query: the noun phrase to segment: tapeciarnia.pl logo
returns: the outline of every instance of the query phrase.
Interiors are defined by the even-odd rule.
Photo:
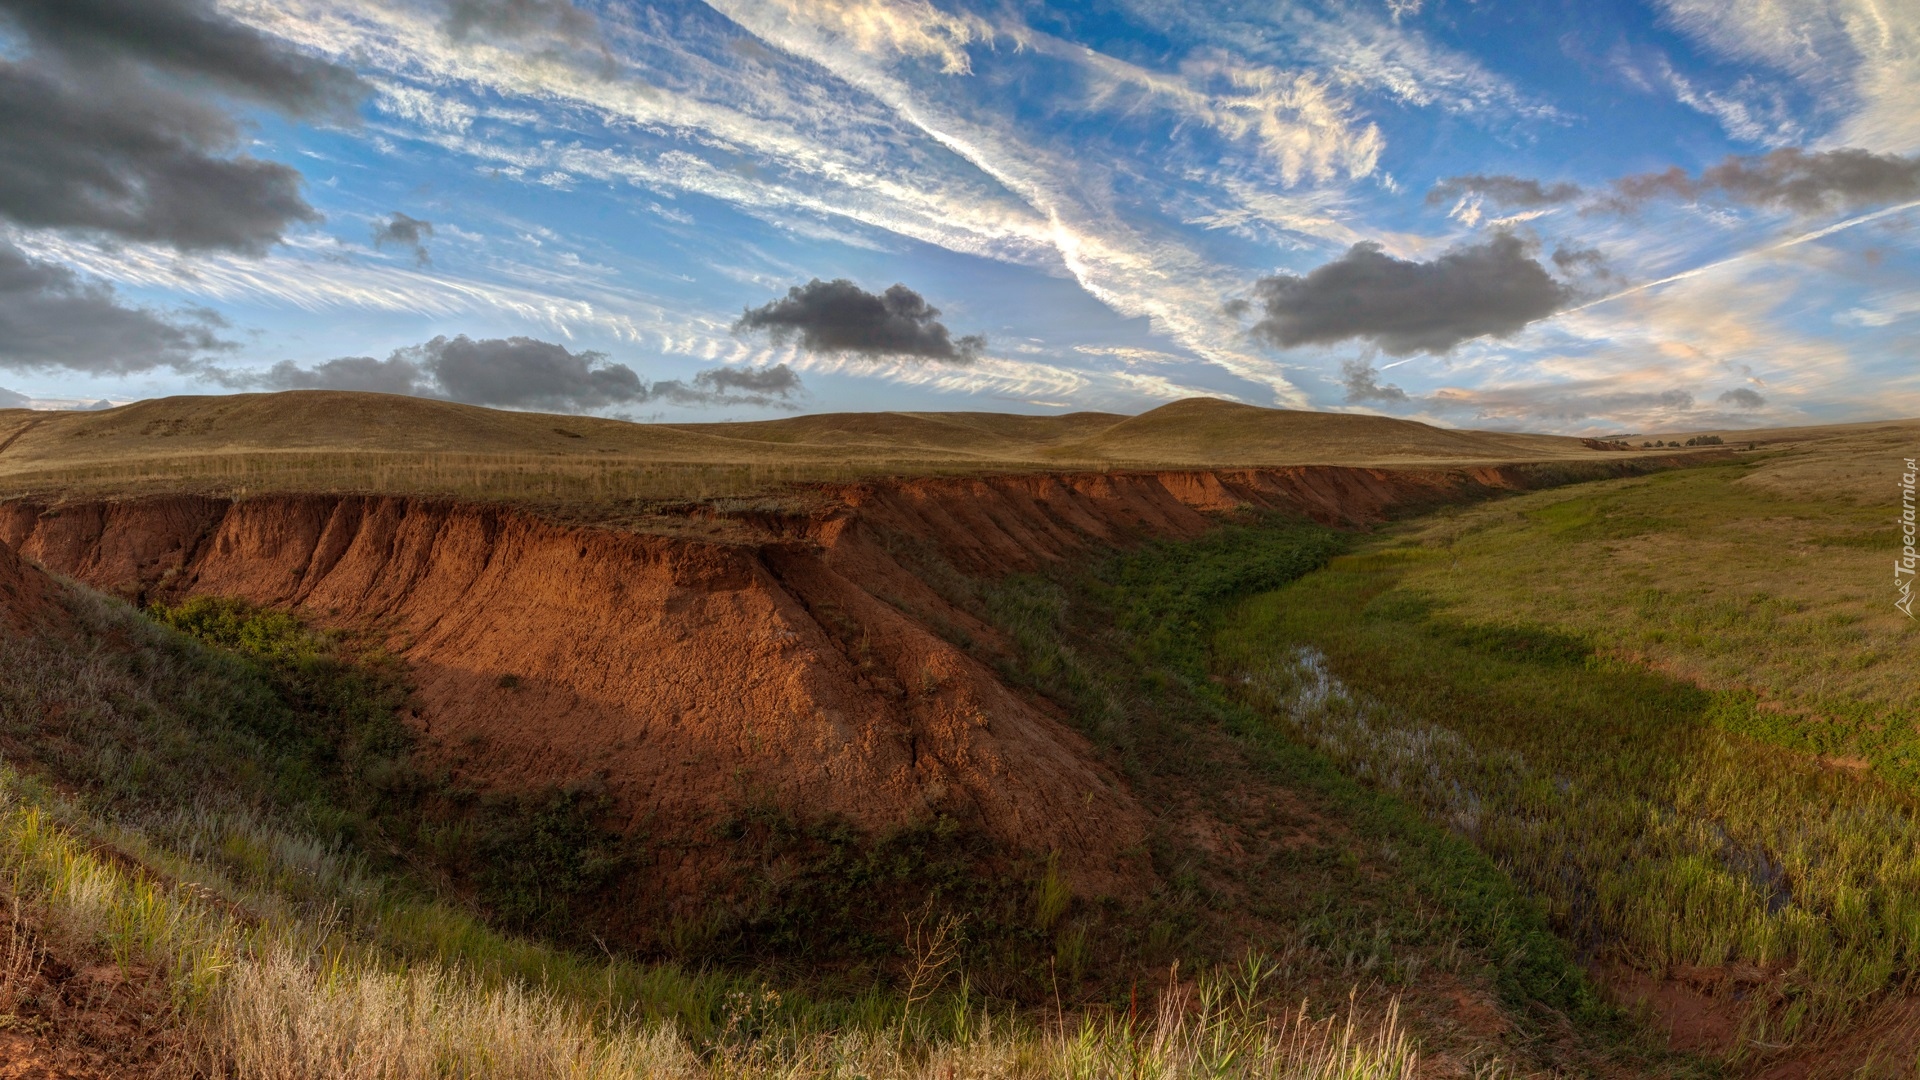
[[[1913,582],[1916,571],[1916,513],[1915,496],[1916,474],[1920,472],[1916,467],[1916,459],[1904,459],[1904,471],[1901,478],[1902,512],[1900,521],[1902,533],[1902,550],[1895,564],[1895,581],[1898,597],[1895,602],[1895,607],[1911,619],[1915,618],[1912,608],[1913,600]]]

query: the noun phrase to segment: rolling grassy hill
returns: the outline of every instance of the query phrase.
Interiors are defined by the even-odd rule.
[[[319,391],[157,399],[99,412],[0,411],[0,495],[153,491],[369,490],[577,504],[615,499],[679,499],[751,493],[794,480],[842,481],[888,473],[1331,464],[1450,466],[1604,456],[1573,438],[1450,430],[1384,417],[1267,409],[1211,399],[1183,400],[1135,417],[1098,413],[1034,416],[987,413],[839,413],[740,423],[664,424],[504,411],[410,397]]]

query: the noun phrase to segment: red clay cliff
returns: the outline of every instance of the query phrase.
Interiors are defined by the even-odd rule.
[[[1054,853],[1082,892],[1127,893],[1141,885],[1146,815],[1114,773],[1047,705],[1006,688],[986,665],[929,628],[943,623],[987,643],[998,637],[919,579],[915,568],[929,558],[968,574],[992,576],[1147,537],[1190,537],[1209,527],[1209,512],[1242,508],[1288,510],[1340,525],[1378,521],[1393,512],[1529,484],[1525,469],[1411,472],[1325,467],[1285,469],[927,478],[813,489],[810,512],[740,512],[750,541],[725,543],[556,523],[516,509],[393,496],[283,495],[236,500],[187,495],[49,506],[20,502],[0,506],[0,541],[47,567],[136,600],[214,594],[297,610],[314,623],[375,633],[410,664],[417,687],[413,721],[437,754],[458,756],[467,781],[505,792],[594,777],[634,828],[689,827],[747,802],[771,803],[806,816],[837,815],[874,829],[948,813],[971,820],[1012,849]],[[0,547],[0,591],[22,612],[44,602],[43,576]]]

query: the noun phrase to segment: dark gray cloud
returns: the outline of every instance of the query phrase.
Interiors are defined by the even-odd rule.
[[[1691,200],[1717,198],[1744,205],[1788,209],[1803,215],[1920,198],[1920,156],[1906,158],[1850,148],[1810,153],[1797,148],[1786,148],[1755,156],[1732,156],[1694,176],[1677,167],[1661,172],[1626,177],[1614,182],[1614,195],[1598,203],[1595,208],[1629,211],[1648,201],[1664,198]]]
[[[571,0],[451,0],[442,28],[449,37],[457,41],[479,36],[524,40],[530,38],[548,37],[578,44],[595,43],[599,38],[599,26],[594,15],[577,7]]]
[[[761,367],[719,367],[698,372],[690,382],[671,380],[653,383],[649,395],[654,400],[686,405],[746,404],[751,405],[784,405],[804,392],[800,377],[786,363]]]
[[[434,235],[434,227],[431,222],[414,218],[402,212],[394,211],[386,222],[376,221],[373,226],[373,242],[377,249],[391,245],[412,251],[418,264],[424,266],[431,262],[424,240]]]
[[[1410,400],[1409,395],[1398,386],[1378,384],[1379,372],[1369,361],[1356,359],[1343,361],[1341,365],[1342,382],[1345,389],[1345,401],[1350,404],[1405,402]]]
[[[276,390],[307,389],[351,390],[439,398],[486,406],[568,412],[635,406],[652,402],[690,406],[741,405],[782,405],[804,392],[798,375],[784,364],[760,368],[715,368],[699,372],[690,380],[666,380],[649,384],[628,366],[610,361],[606,354],[523,337],[476,340],[460,334],[393,351],[386,360],[348,356],[305,367],[286,360],[261,373],[210,371],[208,377],[229,387]]]
[[[278,41],[220,13],[212,0],[0,0],[0,15],[22,30],[37,52],[58,52],[77,70],[106,70],[132,63],[179,76],[270,107],[291,116],[348,115],[369,89],[351,70],[288,48]]]
[[[217,249],[259,252],[277,242],[292,223],[319,219],[302,195],[300,173],[287,166],[246,156],[217,156],[236,142],[238,129],[225,113],[186,96],[124,80],[71,83],[32,64],[0,64],[0,215],[26,226],[91,230],[128,239],[165,243],[184,250]]]
[[[293,50],[219,13],[209,0],[0,0],[0,25],[24,37],[25,55],[0,61],[0,216],[27,226],[83,230],[188,249],[224,249],[258,253],[279,240],[291,224],[319,219],[302,195],[300,173],[287,166],[239,153],[241,126],[222,100],[260,104],[292,117],[346,116],[367,89],[352,72]]]
[[[30,397],[0,386],[0,409],[16,409],[29,407],[32,401]]]
[[[1541,425],[1603,421],[1613,425],[1685,423],[1698,405],[1693,393],[1680,387],[1659,390],[1635,388],[1630,380],[1593,379],[1485,388],[1444,387],[1425,393],[1411,393],[1380,381],[1380,372],[1364,357],[1341,363],[1341,379],[1348,403],[1399,406],[1471,418],[1472,425],[1538,430]],[[1760,396],[1744,390],[1721,394],[1720,402],[1744,408],[1745,395]]]
[[[33,260],[11,245],[0,240],[0,368],[19,369],[63,368],[97,374],[127,374],[167,366],[182,369],[192,368],[203,355],[234,347],[217,335],[224,324],[212,312],[163,313],[123,303],[110,285],[85,280],[67,267]]]
[[[1628,389],[1614,380],[1585,380],[1567,383],[1489,389],[1442,389],[1416,399],[1424,406],[1435,411],[1469,415],[1478,423],[1526,426],[1557,422],[1562,423],[1605,419],[1615,423],[1641,421],[1656,423],[1679,422],[1672,414],[1692,410],[1696,400],[1690,392],[1678,388],[1661,391]]]
[[[735,332],[766,331],[777,343],[797,338],[803,347],[814,352],[852,354],[875,358],[890,357],[928,359],[962,364],[974,361],[987,344],[983,336],[971,335],[955,339],[938,319],[940,311],[903,284],[894,284],[882,294],[872,293],[845,279],[825,281],[815,278],[803,286],[792,287],[786,297],[746,311],[734,325]]]
[[[1747,411],[1757,410],[1765,406],[1766,400],[1763,395],[1750,388],[1742,387],[1723,392],[1717,399],[1719,403]]]
[[[222,374],[216,377],[232,386],[279,390],[308,389],[346,390],[420,396],[434,396],[428,377],[414,361],[395,354],[384,361],[368,357],[347,357],[329,360],[305,369],[291,361],[283,361],[259,376]]]
[[[1538,261],[1530,244],[1509,233],[1500,233],[1483,243],[1456,249],[1426,263],[1393,258],[1374,242],[1358,242],[1344,255],[1301,276],[1277,275],[1257,282],[1253,292],[1263,314],[1251,329],[1255,336],[1283,349],[1361,339],[1394,356],[1447,352],[1465,340],[1483,336],[1505,337],[1555,312],[1575,298],[1574,289],[1552,277]]]
[[[1536,179],[1496,174],[1469,174],[1442,179],[1427,193],[1426,203],[1434,205],[1475,194],[1501,207],[1520,209],[1530,209],[1569,202],[1582,196],[1582,187],[1570,182],[1559,182],[1547,185]]]
[[[604,353],[585,350],[576,353],[561,345],[526,337],[475,340],[462,335],[450,339],[443,336],[394,354],[410,360],[435,380],[443,393],[454,400],[483,405],[561,411],[576,411],[630,404],[646,400],[647,386],[629,366],[611,362]]]
[[[1585,273],[1604,280],[1614,277],[1603,253],[1595,248],[1574,248],[1559,246],[1552,252],[1550,259],[1563,274]]]

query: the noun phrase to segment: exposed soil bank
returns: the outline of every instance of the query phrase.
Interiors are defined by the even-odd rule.
[[[930,628],[945,624],[991,644],[995,635],[919,580],[916,568],[943,563],[967,574],[1004,574],[1146,537],[1192,537],[1209,526],[1209,512],[1248,507],[1297,511],[1348,526],[1496,492],[1647,470],[1652,462],[1627,462],[1423,472],[1328,467],[923,479],[813,489],[810,511],[692,509],[688,513],[727,516],[747,540],[723,543],[554,523],[512,508],[382,496],[281,495],[235,500],[188,496],[0,508],[0,540],[51,569],[140,600],[208,593],[297,609],[316,623],[379,632],[411,666],[418,684],[414,721],[439,757],[482,788],[512,791],[589,778],[603,783],[630,826],[658,838],[689,837],[738,805],[769,804],[807,818],[831,813],[876,829],[945,813],[975,822],[1012,849],[1059,852],[1062,866],[1084,893],[1129,894],[1144,885],[1147,812],[1050,707],[1008,690],[985,665]],[[0,596],[32,593],[37,576],[0,547]],[[703,868],[670,862],[658,869],[691,885]]]
[[[9,632],[26,633],[38,628],[48,619],[57,586],[43,571],[22,561],[13,549],[4,543],[0,543],[0,628]]]

